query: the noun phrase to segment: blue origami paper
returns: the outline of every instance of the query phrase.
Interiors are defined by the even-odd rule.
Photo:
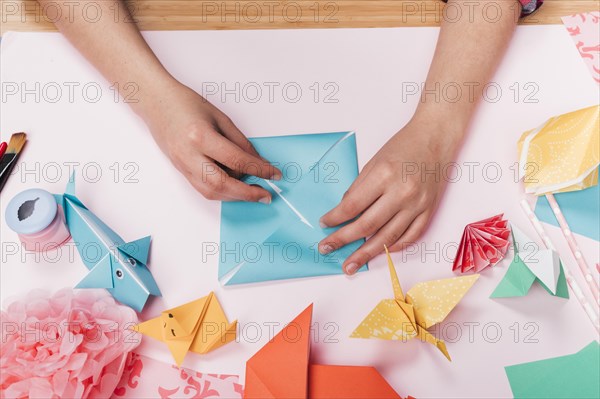
[[[140,312],[143,308],[150,295],[160,296],[161,292],[146,265],[147,264],[151,238],[148,236],[132,242],[126,242],[85,206],[75,195],[74,175],[68,184],[64,195],[56,195],[57,200],[64,210],[66,223],[83,262],[90,271],[75,288],[105,288],[112,294],[114,298]]]
[[[246,179],[247,183],[260,185],[271,192],[273,201],[269,204],[238,202],[223,203],[221,217],[221,240],[218,278],[226,285],[230,285],[296,278],[341,274],[343,261],[365,241],[359,240],[324,256],[318,252],[318,242],[338,228],[320,228],[319,219],[340,202],[344,194],[358,175],[358,168],[355,133],[349,132],[333,133],[256,138],[250,140],[260,154],[280,168],[284,177],[279,181],[269,181],[252,177]]]
[[[600,219],[600,185],[596,185],[584,190],[554,194],[555,198],[559,205],[563,214],[567,221],[571,230],[576,233],[586,236],[600,242],[600,227],[598,223]],[[544,196],[540,196],[537,201],[535,211],[536,214],[540,220],[553,225],[559,227],[558,222],[547,200]]]

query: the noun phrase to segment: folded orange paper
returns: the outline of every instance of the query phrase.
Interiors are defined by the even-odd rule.
[[[310,330],[313,306],[311,304],[248,361],[246,365],[246,381],[244,398],[248,399],[319,398],[370,399],[401,398],[374,367],[362,366],[309,365],[310,345]]]

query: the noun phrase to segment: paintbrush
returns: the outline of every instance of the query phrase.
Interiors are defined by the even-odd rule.
[[[0,159],[1,159],[5,152],[7,147],[7,143],[5,142],[1,142],[0,145]]]
[[[17,162],[19,156],[27,140],[25,133],[21,132],[22,133],[16,133],[11,136],[7,149],[5,153],[0,160],[0,191],[2,190],[12,171]]]

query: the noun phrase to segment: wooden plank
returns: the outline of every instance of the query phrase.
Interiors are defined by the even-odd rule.
[[[449,10],[444,11],[444,4],[438,0],[128,0],[135,20],[143,30],[195,30],[218,29],[280,29],[303,28],[359,28],[421,26],[437,26],[443,18],[454,19],[458,17]],[[72,13],[80,13],[92,21],[97,17],[94,3],[87,5],[77,0],[58,0],[51,2],[45,11],[35,0],[0,0],[0,33],[8,31],[55,31],[53,21],[58,17],[54,3],[61,1],[69,1]],[[523,24],[561,24],[560,17],[572,14],[600,9],[600,2],[593,0],[547,0],[540,11],[522,21]],[[480,12],[494,19],[494,3],[485,7],[485,2],[474,2],[473,12]],[[109,18],[122,18],[125,16],[112,14]],[[95,0],[113,2],[117,0]]]

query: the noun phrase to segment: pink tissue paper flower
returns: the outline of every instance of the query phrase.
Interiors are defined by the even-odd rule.
[[[139,334],[127,329],[137,323],[136,313],[130,308],[119,304],[104,290],[79,290],[63,289],[52,295],[39,290],[30,292],[25,298],[12,301],[0,314],[1,331],[0,358],[0,398],[88,398],[111,397],[131,357],[131,351],[140,344]]]

